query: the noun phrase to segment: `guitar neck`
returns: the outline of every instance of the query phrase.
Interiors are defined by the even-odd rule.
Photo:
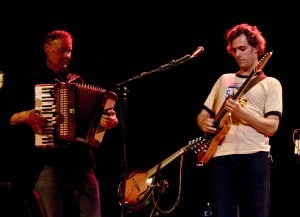
[[[189,141],[191,142],[187,145],[183,147],[165,159],[161,162],[155,165],[155,166],[148,170],[148,177],[150,177],[157,173],[160,170],[170,163],[178,157],[188,151],[194,144],[200,140],[201,140],[201,137],[198,138],[193,141]]]
[[[245,81],[243,82],[241,86],[233,96],[230,97],[235,100],[241,97],[241,96],[244,92],[244,91],[246,88],[250,83],[250,82],[254,77],[257,73],[256,69],[255,71],[254,69],[249,75]]]
[[[179,150],[161,162],[155,165],[155,166],[148,170],[148,177],[150,177],[157,173],[157,172],[163,168],[178,157],[179,156],[184,153],[183,152],[182,150],[181,150]]]

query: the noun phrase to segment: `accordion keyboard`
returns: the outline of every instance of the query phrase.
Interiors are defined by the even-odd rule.
[[[48,120],[48,123],[41,134],[35,134],[35,147],[44,148],[53,147],[55,146],[54,137],[54,129],[55,129],[54,125],[56,121],[56,117],[55,112],[56,114],[55,104],[54,93],[53,95],[54,88],[53,90],[54,85],[50,84],[44,84],[39,85],[35,85],[35,108],[36,110],[40,110],[42,115]]]

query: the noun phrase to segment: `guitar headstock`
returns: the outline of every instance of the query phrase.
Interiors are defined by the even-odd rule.
[[[189,149],[191,149],[194,153],[198,154],[200,148],[201,149],[202,149],[204,144],[207,144],[205,143],[207,140],[207,138],[201,137],[201,136],[199,137],[189,141]]]
[[[269,51],[271,52],[267,52],[259,61],[258,65],[256,67],[255,72],[261,71],[267,62],[271,57],[273,53],[273,51]]]

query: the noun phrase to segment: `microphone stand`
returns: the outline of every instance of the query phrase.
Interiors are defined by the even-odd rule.
[[[152,74],[158,72],[166,70],[178,65],[186,62],[187,61],[196,57],[204,51],[204,47],[200,46],[191,54],[188,54],[178,59],[172,60],[168,63],[161,66],[155,69],[148,71],[143,72],[138,75],[116,84],[115,87],[117,90],[121,92],[121,109],[120,107],[121,114],[122,140],[122,155],[123,153],[122,160],[122,169],[123,173],[121,177],[122,179],[120,185],[120,190],[122,191],[119,191],[121,210],[121,217],[125,217],[126,205],[125,197],[126,185],[127,167],[126,144],[126,120],[127,96],[128,90],[126,86],[128,84],[135,81]]]
[[[126,152],[127,154],[126,147],[126,118],[127,110],[126,112],[127,106],[127,96],[128,90],[126,86],[123,86],[120,88],[117,89],[121,92],[121,104],[120,109],[122,137],[122,168],[121,168],[123,172],[121,178],[122,181],[121,182],[120,190],[122,190],[118,193],[122,195],[120,195],[121,213],[121,217],[124,217],[125,215],[126,208],[125,205],[125,190],[126,184],[125,186],[126,181],[127,167],[127,157]]]

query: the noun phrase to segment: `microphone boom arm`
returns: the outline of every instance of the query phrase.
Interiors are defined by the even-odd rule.
[[[148,71],[143,72],[136,76],[135,76],[117,84],[116,83],[116,87],[118,87],[122,86],[139,79],[156,72],[163,71],[171,68],[180,64],[184,63],[189,60],[196,57],[205,50],[204,49],[202,46],[201,46],[197,48],[196,51],[191,54],[188,54],[178,59],[172,60],[170,62],[160,66],[158,68]]]

